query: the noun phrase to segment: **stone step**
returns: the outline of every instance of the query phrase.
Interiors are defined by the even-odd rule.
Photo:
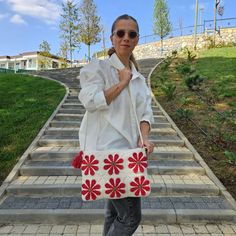
[[[105,200],[99,200],[92,202],[85,202],[79,197],[72,197],[56,196],[44,197],[35,195],[37,196],[9,196],[4,200],[0,206],[0,223],[23,223],[27,222],[32,224],[36,223],[73,224],[78,223],[78,218],[80,222],[96,224],[102,224],[104,220],[104,210]],[[222,196],[184,197],[169,197],[161,196],[153,198],[151,197],[141,199],[142,203],[142,224],[173,223],[190,223],[194,222],[205,223],[215,223],[236,222],[236,211],[232,210],[228,202]]]
[[[85,111],[87,111],[83,108],[62,108],[58,110],[58,113],[63,114],[85,114]],[[153,111],[153,115],[155,116],[159,116],[163,114],[163,112],[159,110],[155,111]]]
[[[8,195],[32,195],[32,194],[52,196],[58,195],[59,196],[80,196],[81,192],[81,182],[76,184],[33,184],[15,185],[13,184],[8,187],[7,190]],[[204,184],[206,185],[198,184],[172,184],[152,183],[151,186],[152,189],[150,197],[171,196],[181,196],[179,195],[186,196],[214,196],[219,195],[219,189],[215,185],[211,184]]]
[[[43,138],[39,140],[38,143],[39,146],[56,147],[56,146],[65,147],[77,147],[79,146],[79,142],[78,139],[68,139],[70,138],[64,139],[45,139]]]
[[[63,114],[83,114],[84,116],[85,112],[85,109],[80,109],[74,108],[76,109],[68,108],[62,108],[58,110],[58,113]]]
[[[58,113],[60,114],[56,114],[55,117],[56,120],[65,121],[81,121],[84,115],[82,114],[68,114]],[[165,116],[159,115],[154,115],[154,121],[157,122],[168,123],[168,122]]]
[[[82,105],[78,98],[76,99],[72,99],[68,98],[70,99],[66,98],[67,99],[63,102],[68,103],[72,103],[81,104]]]
[[[79,130],[80,129],[76,127],[68,128],[54,128],[49,127],[49,128],[45,130],[44,134],[49,135],[56,135],[54,136],[63,135],[71,135],[73,136],[78,135]],[[150,135],[150,139],[155,139],[156,134],[171,135],[177,135],[176,131],[174,129],[170,128],[153,128],[151,131]]]
[[[63,121],[82,121],[83,116],[85,115],[81,114],[57,114],[59,113],[56,114],[54,119],[56,120]]]
[[[71,148],[49,147],[39,147],[34,150],[34,151],[30,153],[29,158],[33,160],[36,160],[49,161],[53,159],[55,161],[59,160],[64,161],[70,161],[80,150],[81,149],[77,147]],[[159,148],[154,148],[154,152],[147,158],[150,160],[181,160],[193,160],[193,153],[186,148],[184,147],[177,147],[172,147],[165,148],[157,147]]]
[[[81,122],[79,121],[59,121],[54,119],[54,120],[51,121],[49,126],[54,127],[78,127],[79,129]],[[152,129],[159,128],[171,128],[171,124],[166,122],[164,123],[163,123],[159,122],[161,123],[156,123],[152,124]]]
[[[85,109],[83,105],[82,104],[72,103],[66,103],[62,104],[61,108],[62,106],[62,108],[77,109]]]
[[[70,95],[70,93],[67,97],[67,99],[78,99],[78,96],[74,95]]]
[[[63,114],[85,114],[86,110],[81,106],[83,105],[78,105],[76,108],[75,105],[70,105],[69,107],[62,105],[62,108],[58,110],[58,113]],[[163,112],[159,110],[154,110],[153,113],[154,116],[162,116]],[[158,117],[157,117],[158,119],[160,118]]]
[[[56,138],[53,136],[44,135],[38,142],[38,145],[41,146],[54,147],[58,146],[65,147],[78,147],[79,145],[79,141],[77,137],[79,135],[73,136],[75,137],[61,136]],[[153,145],[162,146],[178,146],[183,147],[184,145],[184,140],[179,139],[177,136],[173,135],[172,136],[168,135],[160,135],[160,139],[159,140],[156,134],[156,139],[151,139],[149,140],[155,144]]]
[[[157,175],[149,175],[149,178],[152,184],[160,184],[168,186],[187,185],[185,186],[194,185],[194,186],[201,185],[215,185],[213,182],[208,176],[204,175],[193,174],[183,175],[168,175],[164,174],[164,175],[159,174]],[[64,186],[66,184],[81,184],[82,178],[82,176],[18,176],[18,178],[17,178],[10,183],[13,185],[17,185],[19,186],[26,185],[51,184],[60,184]]]
[[[69,88],[69,92],[71,93],[75,93],[78,94],[78,92],[82,89],[79,87],[77,88]]]
[[[23,176],[46,176],[50,175],[55,176],[66,175],[81,176],[81,169],[74,169],[71,165],[71,161],[27,161],[20,169],[20,174]],[[149,160],[148,173],[151,175],[155,175],[160,174],[165,175],[169,174],[170,175],[183,175],[192,174],[205,175],[205,170],[201,166],[194,161],[161,161]]]
[[[80,127],[81,123],[80,121],[62,121],[52,120],[49,125],[49,127],[64,127],[68,128],[75,127]]]

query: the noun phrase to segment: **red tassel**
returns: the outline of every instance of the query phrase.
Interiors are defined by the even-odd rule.
[[[80,151],[74,158],[71,163],[71,165],[75,168],[79,168],[77,169],[81,168],[83,153],[83,151]]]

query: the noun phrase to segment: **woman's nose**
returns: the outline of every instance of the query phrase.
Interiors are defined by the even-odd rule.
[[[129,36],[128,32],[126,32],[123,38],[125,40],[129,40]]]

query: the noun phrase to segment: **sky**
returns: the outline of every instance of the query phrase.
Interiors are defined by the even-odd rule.
[[[56,55],[59,51],[60,45],[60,33],[59,26],[62,2],[67,0],[0,0],[0,56],[10,55],[9,56],[17,55],[24,52],[37,51],[41,42],[45,39],[50,45],[52,54]],[[97,8],[97,15],[101,17],[101,23],[105,29],[106,47],[110,47],[111,45],[109,37],[110,33],[110,29],[113,22],[118,16],[126,13],[136,18],[139,24],[140,32],[140,44],[145,42],[144,35],[153,35],[153,14],[154,0],[93,0]],[[195,6],[196,0],[167,0],[169,11],[169,15],[173,30],[178,28],[181,20],[183,27],[192,26],[194,25]],[[199,0],[199,9],[202,8],[201,15],[202,22],[205,20],[213,20],[214,14],[214,4],[215,0]],[[236,0],[221,0],[221,4],[225,7],[223,18],[236,18]],[[87,53],[87,46],[81,43],[80,50],[74,52],[73,59],[83,59]],[[102,49],[102,42],[91,46],[91,54]],[[189,34],[193,33],[193,28],[188,28],[183,32]],[[230,26],[236,26],[236,19],[230,21]],[[181,31],[177,30],[170,35],[179,35]],[[147,37],[146,42],[156,39],[155,37]],[[73,0],[79,4],[82,0]],[[200,12],[198,18],[198,24],[200,24]],[[214,23],[208,22],[209,27]],[[221,21],[229,25],[228,21]],[[218,20],[223,17],[217,16]]]

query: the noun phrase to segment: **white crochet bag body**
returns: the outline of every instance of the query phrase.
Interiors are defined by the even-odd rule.
[[[102,151],[90,150],[85,150],[85,146],[86,140],[82,149],[83,151],[81,166],[80,168],[82,173],[82,184],[81,188],[82,198],[85,201],[92,201],[105,198],[118,199],[128,197],[147,197],[151,191],[151,183],[148,177],[147,169],[148,167],[148,162],[145,148],[106,150]],[[130,95],[130,100],[135,116],[142,144],[143,144],[143,139],[141,133],[140,127],[136,112]]]

